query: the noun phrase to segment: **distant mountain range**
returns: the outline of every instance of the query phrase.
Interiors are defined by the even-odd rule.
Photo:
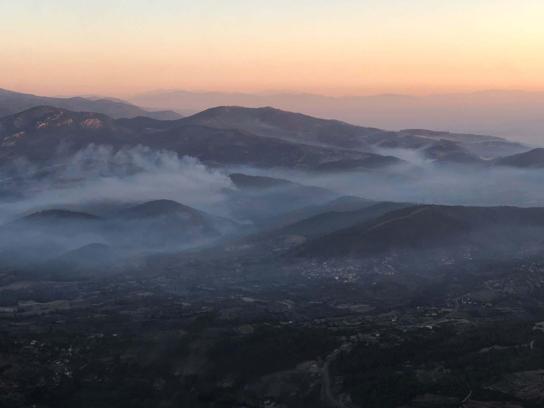
[[[541,113],[544,109],[544,92],[502,91],[486,91],[469,93],[443,94],[420,96],[387,94],[383,95],[334,97],[303,93],[275,93],[259,94],[216,92],[191,92],[179,90],[149,92],[132,97],[130,102],[159,109],[171,109],[187,114],[192,114],[214,106],[232,105],[252,107],[271,106],[286,110],[299,112],[320,117],[340,119],[355,124],[395,130],[410,128],[447,129],[454,132],[490,134],[533,144],[537,146],[543,144],[544,124],[541,119]]]
[[[69,154],[92,144],[103,144],[117,148],[142,145],[157,149],[164,149],[195,157],[211,165],[249,165],[264,168],[277,167],[307,169],[318,171],[337,171],[358,169],[373,170],[407,163],[414,158],[442,164],[486,165],[495,163],[488,160],[528,151],[526,146],[495,137],[414,130],[395,132],[351,125],[341,121],[320,119],[305,115],[268,108],[218,107],[178,120],[164,121],[143,117],[128,119],[115,119],[103,114],[72,111],[54,107],[36,107],[0,119],[0,157],[4,160],[23,156],[31,160],[48,160],[60,154]]]
[[[0,89],[0,117],[17,113],[24,110],[38,106],[48,106],[66,109],[73,111],[95,112],[107,115],[113,118],[131,118],[139,116],[145,116],[162,120],[169,120],[178,119],[182,116],[171,110],[149,111],[127,102],[116,99],[109,99],[105,98],[95,99],[80,97],[73,97],[67,98],[39,96],[30,94],[21,93]]]
[[[342,121],[320,119],[298,113],[294,113],[272,108],[218,107],[209,109],[184,119],[187,122],[223,129],[239,129],[262,136],[308,144],[363,151],[373,151],[391,149],[405,149],[418,150],[424,158],[455,162],[477,162],[482,158],[495,157],[528,150],[523,145],[492,136],[461,134],[415,129],[395,132],[374,128],[355,126]]]
[[[192,117],[175,121],[161,121],[141,118],[116,120],[102,114],[74,112],[52,107],[38,107],[0,119],[0,158],[6,159],[24,156],[31,160],[47,160],[59,154],[68,155],[91,144],[103,144],[118,148],[142,145],[157,149],[164,149],[195,157],[211,165],[240,164],[262,167],[279,167],[302,168],[318,170],[323,166],[332,166],[355,168],[379,168],[404,162],[396,157],[367,152],[325,146],[317,146],[253,134],[242,129],[229,128],[223,129],[201,125]]]

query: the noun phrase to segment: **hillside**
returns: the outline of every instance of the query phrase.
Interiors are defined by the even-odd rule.
[[[417,205],[389,212],[370,221],[321,237],[309,242],[301,248],[299,254],[312,257],[341,256],[369,256],[406,250],[415,251],[460,247],[482,251],[492,247],[495,251],[507,250],[520,251],[528,249],[530,245],[524,246],[529,243],[536,245],[541,243],[540,235],[544,229],[544,208],[488,207],[471,207],[428,205]]]
[[[175,112],[166,110],[164,111],[148,111],[130,103],[118,100],[102,98],[100,99],[91,99],[80,97],[73,97],[67,98],[39,96],[0,89],[0,117],[12,114],[38,106],[43,106],[45,105],[75,111],[80,111],[101,113],[114,118],[129,118],[141,116],[145,116],[162,120],[169,120],[178,119],[182,116]]]
[[[103,144],[117,148],[141,145],[157,149],[170,150],[182,155],[192,156],[212,165],[239,164],[263,167],[282,167],[318,169],[322,166],[332,165],[351,169],[368,166],[375,168],[384,167],[404,163],[399,159],[394,157],[365,152],[353,151],[330,147],[316,146],[257,135],[242,130],[213,128],[194,124],[184,120],[174,121],[155,121],[141,118],[116,120],[105,115],[94,113],[76,112],[50,107],[36,107],[23,112],[0,119],[0,158],[5,159],[20,157],[25,157],[31,160],[47,160],[61,153],[67,155],[91,144]]]
[[[537,148],[526,152],[521,153],[500,158],[495,161],[496,165],[512,167],[523,168],[544,168],[544,148]]]

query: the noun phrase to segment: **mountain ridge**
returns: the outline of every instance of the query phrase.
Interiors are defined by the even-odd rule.
[[[534,238],[535,232],[534,228],[544,228],[544,207],[525,208],[508,206],[490,207],[449,206],[439,205],[413,205],[386,213],[374,219],[318,238],[302,246],[296,253],[303,256],[331,256],[335,257],[350,256],[369,256],[389,253],[400,250],[423,250],[453,246],[486,247],[487,241],[495,241],[503,244],[515,246],[517,238],[522,242],[529,242]],[[509,234],[499,234],[500,230]]]
[[[17,92],[0,88],[0,117],[17,113],[36,106],[51,106],[68,110],[103,113],[114,118],[118,118],[144,116],[160,119],[178,119],[182,116],[175,112],[166,110],[154,111],[148,111],[128,102],[116,99],[101,98],[97,99],[90,99],[78,96],[74,97],[49,97]]]
[[[57,151],[59,145],[69,145],[73,149],[82,148],[91,143],[110,145],[115,148],[135,146],[139,144],[153,148],[174,151],[182,155],[191,155],[211,165],[238,164],[262,167],[279,167],[302,168],[323,171],[373,170],[408,163],[401,153],[408,151],[419,159],[411,165],[418,165],[421,160],[439,164],[486,165],[495,163],[479,156],[479,152],[486,149],[493,155],[491,145],[499,151],[502,158],[520,149],[518,144],[476,135],[463,135],[463,141],[452,141],[452,133],[444,132],[450,139],[442,139],[439,133],[419,130],[414,133],[396,132],[352,125],[341,121],[322,119],[272,108],[216,107],[183,119],[163,121],[142,117],[130,119],[114,119],[100,113],[76,112],[60,108],[39,106],[0,119],[0,157],[28,156],[39,159],[50,157]]]
[[[140,118],[116,120],[100,114],[75,112],[58,108],[36,107],[23,112],[0,118],[0,157],[9,158],[25,156],[31,159],[43,160],[53,157],[62,145],[70,152],[74,152],[91,144],[105,144],[117,148],[142,145],[161,150],[170,150],[182,155],[193,156],[211,165],[224,164],[242,164],[263,167],[294,167],[318,169],[321,164],[356,160],[354,165],[364,167],[367,160],[371,167],[389,166],[403,163],[401,159],[369,152],[351,151],[339,148],[317,146],[252,134],[246,130],[214,128],[184,120],[169,121],[163,122]]]
[[[340,119],[354,124],[395,130],[424,128],[437,130],[444,129],[459,133],[489,134],[508,138],[512,137],[530,144],[541,144],[538,135],[544,131],[540,118],[544,103],[544,92],[529,92],[510,90],[499,90],[459,93],[419,95],[398,95],[390,94],[331,96],[307,93],[283,92],[256,93],[194,92],[181,90],[150,91],[133,97],[130,100],[140,105],[163,109],[175,109],[186,114],[192,114],[216,105],[272,106],[291,111],[298,111],[319,117]]]

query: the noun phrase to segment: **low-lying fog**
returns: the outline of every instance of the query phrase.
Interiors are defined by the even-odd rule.
[[[254,170],[254,174],[286,178],[302,183],[328,188],[345,195],[355,195],[378,201],[395,201],[434,204],[486,206],[506,205],[511,206],[544,206],[544,191],[541,187],[544,181],[544,170],[484,169],[441,168],[430,165],[417,170],[393,171],[387,173],[369,172],[351,172],[339,174],[312,174],[280,170],[270,171]]]
[[[312,173],[282,169],[259,169],[243,167],[237,168],[236,171],[257,175],[288,179],[296,182],[330,189],[342,195],[354,195],[377,201],[389,201],[452,205],[493,206],[521,206],[525,207],[544,206],[544,191],[541,187],[544,181],[544,169],[517,169],[512,167],[484,166],[474,166],[458,164],[446,165],[436,165],[415,150],[395,149],[384,149],[377,153],[399,157],[410,164],[379,171],[356,171],[337,173]]]
[[[92,264],[97,260],[153,251],[170,251],[210,243],[239,232],[278,227],[283,214],[305,208],[301,213],[314,214],[306,208],[323,205],[341,196],[356,196],[377,201],[490,206],[506,205],[521,206],[544,206],[544,170],[519,170],[502,167],[439,166],[425,160],[415,152],[389,151],[403,158],[408,164],[386,170],[323,173],[276,169],[262,169],[243,167],[218,168],[205,165],[195,158],[181,157],[171,151],[156,151],[141,146],[115,151],[108,146],[91,146],[62,161],[53,160],[41,168],[21,160],[3,166],[0,171],[0,259],[21,264],[32,258],[40,262],[51,259]],[[237,186],[229,176],[233,172],[286,179],[305,185],[322,187],[309,189],[275,182],[266,179],[248,180],[250,190]],[[264,192],[254,192],[260,183],[266,187]],[[52,209],[69,211],[39,213],[35,212]]]
[[[354,195],[375,200],[427,203],[491,206],[495,205],[544,206],[544,170],[533,169],[525,170],[503,167],[489,167],[437,166],[412,151],[388,151],[412,164],[386,171],[359,171],[336,173],[314,173],[282,169],[264,169],[241,167],[224,169],[212,168],[191,157],[180,157],[174,152],[153,150],[142,146],[114,151],[108,146],[91,146],[80,151],[67,161],[50,163],[43,169],[21,160],[2,167],[0,175],[2,198],[0,205],[0,222],[2,223],[37,210],[58,208],[99,211],[115,203],[135,203],[159,199],[171,199],[192,207],[229,217],[229,210],[224,204],[227,192],[236,189],[227,174],[235,172],[288,179],[303,184],[322,187],[343,195]]]

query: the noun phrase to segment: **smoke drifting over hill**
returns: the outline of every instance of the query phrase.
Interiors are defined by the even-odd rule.
[[[274,171],[243,168],[242,171],[259,175],[272,174],[276,177],[289,179],[302,183],[330,189],[342,195],[355,195],[374,200],[454,205],[495,205],[540,206],[544,205],[544,193],[540,187],[544,181],[544,171],[540,169],[523,169],[507,167],[450,165],[446,166],[438,165],[427,159],[413,150],[387,149],[380,152],[398,156],[412,165],[410,166],[402,165],[383,171],[375,172],[371,171],[312,173],[280,169]]]
[[[141,146],[116,151],[110,147],[91,145],[79,151],[66,161],[52,163],[45,169],[38,170],[32,165],[21,160],[3,169],[3,184],[19,182],[17,196],[0,204],[2,221],[27,212],[58,206],[67,207],[105,203],[131,203],[163,198],[179,201],[189,205],[204,209],[214,207],[223,200],[225,189],[233,188],[231,180],[224,173],[208,168],[192,157],[179,157],[175,152],[154,150]]]
[[[272,176],[332,190],[339,195],[357,195],[371,200],[442,204],[539,206],[544,204],[544,194],[540,187],[544,179],[543,170],[485,166],[437,165],[417,151],[405,149],[381,149],[380,153],[400,157],[409,164],[378,171],[328,172],[303,172],[290,169],[263,169],[252,167],[235,167],[214,169],[193,158],[165,150],[156,150],[142,146],[117,149],[102,145],[90,145],[61,161],[52,160],[47,166],[38,168],[23,160],[16,160],[4,166],[1,171],[2,189],[11,193],[0,204],[2,222],[9,220],[33,211],[51,208],[89,209],[112,204],[143,202],[160,198],[178,201],[190,206],[226,216],[232,215],[225,202],[229,192],[236,189],[227,174],[237,171],[248,174]]]

